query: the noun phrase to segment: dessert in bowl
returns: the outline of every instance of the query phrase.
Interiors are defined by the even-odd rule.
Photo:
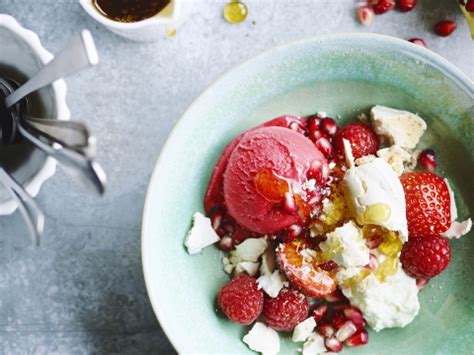
[[[451,243],[451,262],[438,265],[438,270],[446,269],[422,290],[415,266],[420,267],[409,252],[400,253],[406,245],[411,245],[410,211],[415,200],[407,195],[403,176],[416,149],[434,148],[438,153],[439,164],[435,173],[449,178],[449,184],[456,193],[459,218],[468,218],[471,187],[462,183],[472,168],[469,138],[472,133],[472,98],[469,80],[435,54],[395,39],[373,35],[340,35],[303,41],[270,51],[244,64],[216,83],[186,113],[164,149],[151,184],[144,215],[143,250],[145,278],[154,309],[163,327],[179,352],[245,352],[250,350],[292,352],[305,347],[308,353],[339,349],[341,344],[356,345],[371,340],[361,350],[365,352],[387,351],[395,344],[401,352],[428,353],[436,349],[465,350],[470,346],[469,330],[472,325],[472,316],[469,312],[470,295],[464,282],[473,268],[466,255],[471,242],[468,234]],[[390,131],[390,125],[378,123],[392,117],[417,117],[418,141],[414,125],[404,137]],[[253,307],[242,319],[232,315],[234,290],[247,290]],[[439,234],[445,233],[451,220],[451,196],[445,182],[441,179],[439,187],[446,213]],[[186,244],[194,255],[188,257],[182,243],[191,224],[183,222],[197,211],[194,224]],[[199,325],[194,332],[179,331],[188,318]],[[282,316],[278,307],[292,302],[295,314]],[[202,245],[213,241],[231,253],[225,254],[212,246],[198,252]],[[357,115],[371,112],[374,119],[357,123]],[[370,137],[362,144],[353,144],[352,137]],[[179,156],[186,166],[181,168],[171,162]],[[406,181],[406,186],[418,186],[417,177]],[[426,342],[434,328],[441,335]],[[449,244],[438,249],[447,258]],[[279,348],[262,349],[258,347],[277,343]],[[214,208],[212,200],[223,204],[224,209]],[[418,239],[436,242],[440,240],[430,236]],[[433,276],[433,270],[421,267],[427,276]],[[227,318],[249,325],[244,327],[230,322]],[[213,193],[213,186],[220,186],[222,193]],[[421,232],[426,219],[418,218]],[[286,115],[268,124],[269,118]],[[231,283],[224,269],[235,277]],[[272,339],[258,345],[255,340]],[[419,174],[433,174],[420,168]],[[283,331],[277,338],[274,329]],[[420,160],[426,165],[425,153]]]

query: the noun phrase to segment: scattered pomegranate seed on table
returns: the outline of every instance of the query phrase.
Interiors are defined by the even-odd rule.
[[[365,26],[369,26],[372,22],[375,15],[375,13],[372,7],[364,5],[365,6],[360,6],[357,11],[359,20],[360,20],[361,24]]]
[[[395,1],[391,0],[379,0],[374,4],[372,6],[374,10],[375,14],[380,15],[385,13],[395,8]]]
[[[439,36],[446,37],[450,35],[454,32],[457,27],[457,25],[455,21],[451,20],[445,20],[438,22],[435,26],[435,31]]]
[[[417,2],[416,0],[399,0],[399,6],[400,10],[405,12],[410,11],[416,6]]]
[[[431,149],[427,149],[420,153],[418,157],[418,163],[429,171],[433,173],[437,166],[435,151]]]
[[[418,45],[425,48],[429,48],[428,47],[423,39],[419,38],[413,38],[408,41],[412,43]]]

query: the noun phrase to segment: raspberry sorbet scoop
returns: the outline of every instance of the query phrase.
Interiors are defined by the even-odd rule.
[[[303,217],[298,209],[304,201],[302,185],[307,179],[307,172],[315,161],[323,165],[328,165],[326,159],[310,140],[301,134],[289,129],[281,127],[263,127],[247,132],[233,150],[228,161],[223,180],[223,196],[229,214],[243,227],[253,232],[264,234],[277,232],[294,224],[301,224]]]

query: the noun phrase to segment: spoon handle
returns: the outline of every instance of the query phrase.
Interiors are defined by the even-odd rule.
[[[59,146],[55,147],[48,144],[37,138],[26,129],[23,127],[21,122],[18,122],[18,129],[21,135],[45,153],[59,162],[66,171],[71,175],[78,178],[84,185],[92,187],[95,190],[102,195],[105,191],[105,187],[107,179],[104,171],[98,163],[82,154],[68,148]]]
[[[21,118],[29,130],[44,136],[49,140],[56,142],[68,148],[75,150],[83,150],[85,149],[95,151],[95,138],[91,135],[87,126],[82,123],[74,121],[63,121],[55,119],[46,119],[33,117],[23,114]]]
[[[32,240],[36,245],[40,245],[40,240],[44,230],[45,218],[44,214],[39,206],[36,202],[16,180],[1,167],[0,168],[0,179],[18,204],[21,213],[22,213],[30,233]]]
[[[87,67],[98,64],[99,60],[98,55],[91,33],[87,30],[83,31],[73,36],[62,50],[54,57],[52,61],[40,69],[40,71],[19,88],[8,96],[5,100],[6,106],[9,108],[31,93],[39,89],[52,83],[58,79],[65,77]]]

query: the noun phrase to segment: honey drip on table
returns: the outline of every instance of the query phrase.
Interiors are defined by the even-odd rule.
[[[224,8],[223,15],[226,21],[234,24],[242,22],[246,19],[248,12],[247,6],[243,3],[239,1],[230,1]]]

